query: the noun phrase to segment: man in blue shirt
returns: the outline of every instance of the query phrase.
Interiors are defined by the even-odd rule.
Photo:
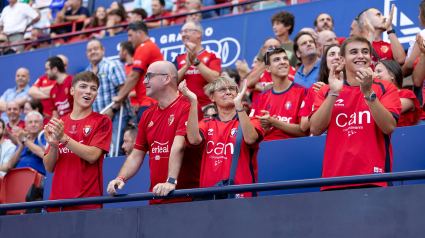
[[[7,170],[14,168],[30,167],[36,170],[45,176],[46,172],[43,162],[44,153],[38,142],[37,136],[43,129],[43,116],[39,112],[35,111],[30,111],[25,118],[27,136],[22,128],[14,128],[12,132],[16,137],[18,141],[18,145],[14,153],[7,163]],[[46,142],[43,135],[40,140],[44,146]]]
[[[0,98],[0,112],[3,112],[1,116],[1,119],[7,124],[9,123],[9,119],[6,114],[5,112],[7,103],[14,101],[22,108],[27,101],[31,99],[28,95],[29,89],[30,91],[30,87],[28,84],[30,78],[28,69],[23,68],[19,68],[16,73],[15,79],[17,86],[12,88],[7,89]]]
[[[294,41],[294,51],[299,59],[301,60],[302,64],[296,73],[294,79],[295,82],[304,86],[308,88],[313,84],[317,82],[320,65],[321,59],[318,54],[317,48],[316,47],[316,43],[312,35],[308,32],[301,31],[295,36]]]
[[[65,2],[63,7],[61,11],[56,13],[56,17],[53,24],[57,24],[65,22],[70,22],[74,21],[83,20],[90,16],[90,13],[88,9],[84,7],[82,7],[82,0],[69,0]],[[72,31],[72,25],[69,25],[65,27],[61,27],[52,29],[51,37],[52,36],[56,34],[60,34],[70,32]],[[76,31],[80,31],[82,28],[84,23],[82,22],[83,23],[78,23],[76,26]]]

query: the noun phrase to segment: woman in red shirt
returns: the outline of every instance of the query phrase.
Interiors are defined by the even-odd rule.
[[[220,181],[229,178],[231,166],[235,145],[239,124],[243,133],[243,140],[241,145],[240,152],[236,174],[234,181],[235,184],[248,184],[257,182],[257,156],[259,145],[263,138],[264,132],[257,117],[249,118],[242,104],[242,99],[246,92],[248,82],[244,79],[242,92],[240,92],[235,81],[228,77],[218,77],[204,87],[205,92],[216,106],[218,112],[218,116],[201,120],[198,125],[197,100],[197,96],[187,88],[185,79],[178,87],[186,97],[190,100],[191,104],[186,133],[186,143],[188,147],[200,148],[203,152],[200,181],[200,187],[212,187]],[[242,193],[236,194],[236,198],[240,198],[257,196],[256,192]]]
[[[399,64],[392,60],[385,60],[381,61],[375,65],[375,74],[376,78],[382,80],[386,81],[391,82],[398,88],[399,96],[402,104],[402,108],[401,115],[398,121],[397,127],[410,126],[417,124],[422,110],[421,109],[418,99],[412,91],[407,89],[402,89],[402,84],[403,80],[402,69]]]

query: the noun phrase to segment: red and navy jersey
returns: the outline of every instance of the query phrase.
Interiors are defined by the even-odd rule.
[[[138,132],[134,147],[136,149],[144,151],[149,151],[149,160],[151,185],[148,192],[152,192],[153,187],[160,183],[165,183],[168,177],[169,159],[172,145],[176,136],[185,136],[188,117],[190,109],[190,102],[185,96],[180,96],[167,107],[161,110],[156,103],[147,109],[143,114],[138,127]],[[176,189],[180,189],[199,188],[199,183],[201,160],[202,157],[201,150],[197,149],[186,148],[179,175]],[[155,204],[191,201],[189,196],[184,198],[178,198],[150,200],[149,204]],[[203,118],[199,114],[197,118]]]
[[[73,97],[70,93],[71,86],[73,78],[73,76],[72,75],[68,75],[66,79],[60,84],[56,83],[53,87],[50,92],[50,98],[52,107],[51,108],[52,111],[56,110],[60,116],[64,116],[69,113],[72,112],[73,108]]]
[[[375,40],[372,44],[372,46],[377,54],[380,58],[380,60],[379,60],[375,58],[373,52],[371,55],[371,65],[373,65],[372,69],[374,69],[374,67],[379,61],[388,60],[393,60],[391,44],[383,41],[375,42]]]
[[[207,105],[212,103],[208,96],[204,92],[204,86],[209,83],[204,79],[199,71],[196,66],[192,65],[186,72],[183,79],[186,79],[188,89],[197,95],[197,99],[201,106],[203,107]],[[197,58],[210,69],[221,73],[221,60],[214,52],[204,49],[197,54]],[[178,70],[186,65],[186,57],[187,53],[179,54],[175,59],[174,64]]]
[[[276,115],[276,119],[280,121],[285,122],[291,124],[299,124],[301,119],[301,118],[298,114],[303,101],[307,94],[307,88],[299,84],[292,82],[289,88],[284,92],[276,93],[273,88],[270,89],[259,95],[256,102],[252,106],[252,108],[249,117],[261,116],[265,115],[260,111],[264,110],[269,111],[270,115],[272,116]],[[276,128],[272,127],[265,135],[264,141],[278,140],[283,139],[294,138],[294,136],[288,134]]]
[[[75,120],[71,119],[70,114],[60,118],[64,123],[64,132],[75,141],[86,146],[93,146],[103,150],[103,153],[95,163],[91,164],[77,156],[63,144],[59,143],[59,152],[58,159],[56,164],[52,182],[52,187],[49,200],[66,199],[103,196],[103,164],[104,156],[108,153],[110,146],[112,134],[112,123],[110,118],[104,115],[94,112],[82,120]],[[94,204],[92,205],[81,205],[69,207],[64,207],[62,211],[73,210],[98,209],[104,206],[101,204]],[[59,211],[59,208],[47,208],[46,210],[50,212]],[[46,155],[50,150],[49,145],[44,153]]]
[[[414,93],[410,90],[406,89],[403,89],[398,92],[399,94],[400,99],[402,98],[406,98],[411,100],[414,102],[415,110],[413,111],[407,111],[400,115],[400,118],[398,122],[397,127],[411,126],[416,124],[418,122],[422,112],[422,110],[418,100]]]
[[[264,71],[264,72],[260,77],[259,81],[258,82],[260,85],[264,87],[268,85],[273,84],[272,78],[270,74],[266,71]],[[290,70],[288,75],[288,79],[292,81],[294,81],[294,77],[296,72],[294,67],[290,66]],[[259,91],[253,90],[252,102],[255,102],[258,96],[261,92]],[[257,69],[255,69],[251,72],[253,72]]]
[[[135,50],[132,70],[136,71],[140,73],[140,77],[135,87],[136,91],[136,98],[134,102],[138,103],[139,107],[144,106],[150,106],[156,103],[156,100],[146,96],[146,87],[143,83],[145,75],[149,66],[153,63],[157,61],[164,61],[163,56],[159,49],[157,45],[150,40],[147,40],[142,44],[138,46]]]
[[[322,177],[330,177],[347,176],[391,172],[392,168],[393,155],[390,140],[390,136],[383,133],[374,120],[365,99],[358,86],[351,86],[345,81],[343,87],[333,107],[330,124],[329,124],[325,149],[322,173]],[[381,104],[398,120],[402,108],[397,89],[392,83],[375,79],[373,81],[372,88]],[[329,85],[325,85],[318,92],[314,103],[314,107],[310,117],[315,113],[325,100],[330,92]],[[322,190],[341,187],[358,186],[363,184],[335,186],[322,187]],[[385,182],[371,184],[381,186],[388,186]]]
[[[314,89],[314,85],[315,86],[313,83],[308,90],[307,95],[304,99],[300,108],[299,115],[301,117],[308,117],[311,112],[313,109],[314,102],[317,94]]]
[[[239,120],[238,115],[235,115],[233,119],[229,121],[221,121],[219,117],[209,119],[205,119],[199,122],[199,131],[203,141],[199,146],[193,146],[186,140],[187,147],[200,148],[203,150],[200,183],[200,187],[212,187],[221,180],[229,178],[231,165],[234,151],[236,136],[238,132]],[[259,148],[259,144],[263,138],[264,131],[261,127],[259,120],[256,118],[251,118],[251,121],[256,129],[259,137],[256,143],[252,145],[248,145],[242,141],[238,163],[235,178],[235,184],[248,184],[257,182],[258,176],[257,155]],[[256,196],[256,192],[236,194],[237,198]]]
[[[21,128],[25,130],[25,121],[20,120],[16,126]],[[12,132],[12,126],[10,126],[10,122],[6,124],[7,128],[8,129],[11,134]],[[9,140],[11,140],[8,137],[4,136],[4,139]]]
[[[39,78],[36,81],[32,86],[34,86],[37,88],[49,87],[50,86],[56,84],[56,81],[54,80],[49,80],[47,75],[44,75]],[[43,108],[43,113],[49,115],[51,118],[52,114],[52,110],[51,112],[52,104],[52,103],[50,99],[41,99],[40,102],[42,103],[44,110]]]

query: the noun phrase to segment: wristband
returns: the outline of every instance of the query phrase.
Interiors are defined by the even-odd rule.
[[[386,32],[388,33],[386,34],[391,35],[389,34],[393,33],[395,34],[395,30],[393,29]]]
[[[125,183],[126,183],[126,181],[124,177],[118,176],[120,177],[115,178],[122,181]]]
[[[235,109],[237,112],[244,112],[245,111],[243,106],[242,110],[241,108],[240,110],[236,109],[236,106]]]
[[[339,94],[334,94],[329,92],[329,95],[337,97],[339,97]]]
[[[118,111],[118,109],[112,108],[113,113],[117,113]]]
[[[71,138],[68,136],[67,135],[67,140],[63,143],[62,143],[65,147],[67,145]]]

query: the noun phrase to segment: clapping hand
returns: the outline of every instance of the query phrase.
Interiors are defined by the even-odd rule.
[[[366,69],[359,69],[361,70],[357,71],[357,75],[356,80],[360,83],[360,87],[361,91],[365,97],[369,97],[372,93],[373,92],[372,88],[373,76],[373,72],[371,68],[370,67]]]
[[[179,85],[178,89],[182,92],[182,94],[192,102],[196,102],[197,101],[197,97],[196,94],[195,94],[187,88],[187,84],[185,78]]]
[[[422,33],[418,33],[416,36],[416,43],[419,48],[421,52],[421,53],[425,54],[425,43],[423,38],[421,34]]]
[[[386,20],[385,25],[387,31],[394,29],[392,27],[392,22],[393,18],[394,10],[395,5],[393,3],[392,6],[390,14]]]
[[[338,93],[342,90],[344,81],[344,76],[342,70],[340,73],[339,78],[336,77],[335,72],[336,68],[340,65],[336,64],[333,64],[330,70],[329,75],[329,80],[328,78],[330,88],[330,92],[334,94],[340,94]]]
[[[52,139],[52,142],[60,141],[64,141],[66,140],[66,136],[64,132],[64,124],[62,120],[55,118],[51,120],[50,121],[46,127],[48,127],[49,132],[48,135],[49,139]]]
[[[276,115],[272,116],[271,117],[269,112],[265,110],[261,110],[262,114],[263,113],[265,114],[262,116],[256,116],[259,120],[262,128],[267,132],[271,129],[272,125],[271,125],[273,120],[276,119]]]
[[[235,108],[239,110],[243,108],[243,104],[242,103],[243,99],[245,96],[247,88],[247,79],[245,79],[242,83],[242,89],[234,99]]]

